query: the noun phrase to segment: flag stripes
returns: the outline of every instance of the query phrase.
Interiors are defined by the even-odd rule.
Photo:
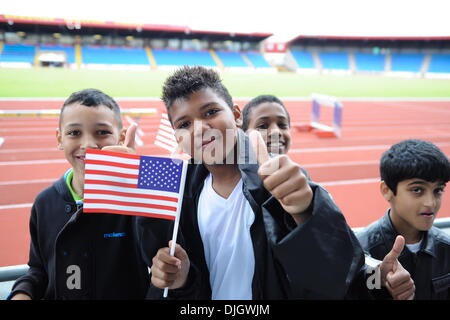
[[[86,154],[85,165],[84,206],[83,211],[87,213],[105,213],[134,215],[175,220],[182,196],[182,192],[172,192],[178,189],[177,185],[181,182],[182,171],[186,169],[186,163],[176,160],[165,158],[138,156],[98,150],[88,150]]]

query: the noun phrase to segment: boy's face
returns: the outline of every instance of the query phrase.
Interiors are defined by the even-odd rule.
[[[169,114],[179,145],[183,151],[193,157],[195,161],[201,162],[206,164],[225,163],[223,161],[234,147],[236,140],[236,130],[241,124],[241,112],[236,104],[232,110],[220,96],[215,91],[210,88],[206,88],[193,93],[186,98],[182,98],[175,101],[169,109]]]
[[[289,149],[291,140],[289,120],[285,110],[279,103],[269,102],[265,102],[251,109],[249,114],[250,122],[249,120],[248,130],[254,129],[263,133],[262,135],[266,143],[269,152],[280,154],[286,154]]]
[[[388,200],[391,206],[391,218],[396,221],[409,228],[412,228],[418,231],[425,231],[431,228],[434,220],[441,206],[442,195],[444,191],[445,184],[441,182],[430,182],[420,179],[414,178],[401,181],[397,186],[397,193],[395,196],[383,181],[380,189],[386,200]]]
[[[61,116],[60,127],[57,131],[57,135],[58,147],[64,151],[66,158],[72,166],[76,175],[84,174],[86,148],[100,149],[106,146],[117,145],[123,142],[125,137],[125,129],[120,130],[118,122],[113,111],[107,107],[102,105],[95,107],[89,107],[76,103],[71,105],[66,106]]]

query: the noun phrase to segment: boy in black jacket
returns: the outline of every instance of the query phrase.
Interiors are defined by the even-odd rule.
[[[137,127],[133,126],[127,130],[122,127],[120,108],[113,99],[102,92],[94,89],[89,89],[71,94],[62,107],[56,135],[59,149],[63,150],[66,158],[72,167],[64,176],[38,195],[33,205],[30,220],[31,242],[29,260],[29,271],[15,282],[10,295],[12,299],[144,299],[150,282],[147,267],[142,258],[135,217],[111,214],[83,214],[82,204],[84,181],[84,159],[87,148],[108,150],[117,152],[134,153],[134,135]]]
[[[349,297],[350,288],[360,277],[364,263],[364,254],[356,238],[327,191],[316,184],[308,181],[299,166],[284,155],[270,159],[265,144],[258,132],[251,135],[252,142],[241,130],[241,112],[215,72],[202,67],[183,67],[166,80],[163,90],[163,99],[167,108],[169,117],[182,150],[193,157],[188,170],[179,231],[184,236],[181,245],[177,244],[174,257],[169,256],[169,247],[160,249],[153,259],[152,274],[152,284],[159,288],[170,287],[169,296],[180,299],[341,299]]]
[[[418,140],[406,140],[394,145],[382,155],[380,166],[381,181],[380,190],[382,195],[390,203],[390,208],[383,217],[366,228],[358,237],[365,251],[378,260],[385,255],[398,235],[402,235],[406,241],[406,247],[398,259],[411,275],[416,285],[415,299],[450,299],[450,237],[444,232],[433,226],[433,222],[439,211],[445,186],[450,179],[450,164],[448,158],[438,147],[429,142]],[[389,298],[385,290],[379,293],[379,298]]]

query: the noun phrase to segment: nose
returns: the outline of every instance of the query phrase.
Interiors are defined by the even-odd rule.
[[[85,134],[81,143],[81,149],[85,149],[83,150],[90,149],[98,149],[100,148],[96,140],[92,135],[86,134]]]
[[[282,136],[281,131],[279,127],[276,123],[274,123],[270,125],[268,129],[269,130],[268,135],[269,137],[278,138]]]
[[[194,137],[197,138],[202,139],[203,135],[203,133],[207,130],[211,128],[208,123],[207,121],[201,120],[195,120],[194,123]]]
[[[423,204],[427,209],[431,209],[433,212],[435,208],[438,200],[437,199],[435,195],[431,192],[429,193],[428,193],[424,196],[424,200]]]

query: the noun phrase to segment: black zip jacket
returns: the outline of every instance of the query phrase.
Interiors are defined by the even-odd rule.
[[[25,293],[34,299],[145,299],[150,281],[147,267],[142,258],[141,248],[139,244],[141,236],[137,232],[135,217],[115,214],[83,214],[81,206],[77,208],[64,179],[63,177],[38,195],[32,208],[30,223],[31,242],[29,260],[29,271],[15,282],[10,297],[19,292]],[[77,267],[80,278],[75,279]],[[157,248],[162,245],[158,243]]]
[[[401,264],[410,274],[415,283],[416,290],[415,295],[415,300],[444,299],[450,299],[450,238],[447,234],[435,227],[424,233],[420,250],[415,255],[405,246],[398,259]],[[386,254],[390,252],[398,234],[391,222],[388,209],[388,212],[379,220],[371,224],[363,231],[357,235],[360,242],[366,252],[374,258],[382,260]],[[388,299],[392,299],[386,289],[381,289],[378,295],[379,298]]]
[[[265,189],[257,172],[258,166],[254,164],[238,164],[243,182],[243,192],[255,215],[255,220],[250,230],[255,256],[255,270],[252,285],[253,299],[341,299],[348,298],[350,292],[364,295],[367,299],[367,290],[363,289],[364,273],[364,253],[355,235],[347,224],[344,217],[326,190],[313,182],[309,182],[315,196],[309,209],[313,215],[299,227],[272,195]],[[176,299],[211,299],[211,291],[208,268],[205,260],[203,244],[199,230],[197,216],[198,201],[206,177],[209,173],[203,164],[189,164],[180,221],[181,243],[189,255],[191,266],[187,283],[182,289],[169,290],[169,297]],[[237,136],[248,150],[249,142],[248,137],[241,133]],[[152,298],[160,298],[162,293],[152,287]],[[245,163],[249,163],[247,154]]]

